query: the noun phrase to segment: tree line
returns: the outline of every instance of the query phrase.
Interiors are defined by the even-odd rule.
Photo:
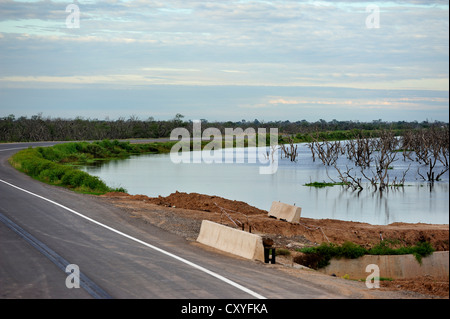
[[[102,120],[77,117],[72,119],[44,117],[41,113],[30,117],[12,115],[0,117],[0,142],[24,142],[47,141],[69,141],[115,139],[144,138],[154,138],[169,137],[172,130],[178,127],[184,127],[192,132],[192,121],[184,119],[183,115],[178,113],[171,120],[155,120],[152,116],[144,120],[132,115],[128,119],[122,118],[115,120],[106,119]],[[436,121],[432,122],[425,121],[421,122],[408,122],[404,121],[390,122],[375,120],[371,122],[345,121],[326,121],[322,119],[315,122],[309,122],[305,120],[292,120],[263,122],[256,119],[251,121],[244,120],[238,121],[209,122],[201,119],[202,129],[213,127],[218,128],[223,134],[226,128],[240,128],[244,129],[251,128],[277,128],[279,133],[283,135],[295,135],[310,134],[316,132],[333,131],[331,132],[354,130],[383,130],[387,129],[397,131],[428,128],[437,126],[442,127],[448,127],[448,123]]]

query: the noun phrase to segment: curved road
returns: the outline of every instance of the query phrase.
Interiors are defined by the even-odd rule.
[[[257,262],[234,258],[192,245],[157,227],[132,219],[127,213],[92,196],[78,194],[65,189],[41,183],[13,169],[6,160],[15,152],[29,146],[48,146],[56,143],[19,143],[15,144],[0,144],[0,298],[151,298],[172,299],[189,298],[193,299],[286,298],[342,298],[339,292],[303,279],[294,277],[273,267]],[[75,273],[65,272],[67,265],[76,265],[80,273],[80,289],[67,287],[78,283],[72,279]]]

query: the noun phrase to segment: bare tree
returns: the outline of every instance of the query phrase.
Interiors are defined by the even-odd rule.
[[[404,142],[405,145],[414,150],[415,160],[419,163],[427,167],[426,178],[420,171],[419,167],[417,171],[418,175],[425,181],[433,182],[435,181],[439,181],[442,175],[446,173],[449,169],[449,131],[448,127],[444,129],[440,129],[433,126],[430,129],[411,132],[407,135],[407,138]],[[439,171],[436,171],[438,162],[439,163],[443,164]]]
[[[285,158],[289,158],[291,160],[289,161],[295,162],[297,161],[298,151],[297,153],[298,145],[294,143],[294,139],[290,136],[288,138],[288,142],[289,146],[286,145],[288,144],[281,144],[281,149],[283,152]]]
[[[325,166],[331,166],[335,164],[338,158],[341,153],[341,143],[338,141],[331,142],[329,141],[318,142],[317,140],[309,144],[311,151],[314,155],[315,160],[315,153],[322,162]]]
[[[364,189],[363,185],[362,178],[358,177],[352,173],[350,172],[354,169],[347,166],[346,167],[346,171],[342,172],[335,164],[335,168],[338,173],[339,180],[340,180],[343,185],[345,185],[353,190],[357,190],[361,191]]]

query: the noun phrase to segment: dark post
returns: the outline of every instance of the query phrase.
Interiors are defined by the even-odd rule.
[[[275,258],[276,254],[275,249],[276,248],[264,247],[264,259],[265,263],[269,263],[270,262],[271,264],[275,264]]]

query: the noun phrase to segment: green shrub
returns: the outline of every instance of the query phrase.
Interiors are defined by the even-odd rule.
[[[398,248],[391,248],[392,242],[388,241],[383,241],[369,250],[361,246],[351,242],[346,242],[341,245],[322,243],[321,245],[314,247],[308,247],[297,250],[301,252],[305,255],[294,258],[294,261],[314,269],[318,269],[327,266],[332,258],[347,258],[351,259],[358,258],[364,255],[396,255],[413,254],[418,262],[421,263],[423,258],[431,254],[434,250],[432,246],[429,242],[420,242],[413,246],[402,247]]]
[[[359,245],[356,244],[352,242],[344,242],[340,247],[336,247],[336,256],[338,257],[342,257],[352,259],[358,258],[366,254],[367,250]]]
[[[101,180],[101,179],[95,176],[90,176],[89,174],[89,177],[85,179],[83,185],[90,189],[95,190],[99,192],[105,193],[112,190]]]
[[[70,179],[70,185],[74,187],[79,187],[84,185],[85,178],[86,179],[90,177],[90,175],[84,172],[78,170],[74,170],[72,175]]]
[[[328,244],[327,243],[323,243],[316,247],[309,247],[298,250],[310,256],[305,259],[308,264],[303,264],[311,268],[317,269],[325,267],[328,265],[331,258],[339,256],[339,246],[332,243]],[[296,262],[299,262],[298,258],[293,260]]]
[[[80,188],[87,192],[98,193],[103,193],[107,192],[111,189],[102,181],[98,177],[94,177],[85,172],[76,169],[72,167],[57,163],[43,157],[47,157],[53,160],[61,158],[58,154],[70,154],[66,152],[69,148],[56,145],[53,151],[44,150],[43,148],[27,149],[20,151],[11,157],[9,161],[16,168],[32,177],[42,181],[58,185],[61,185],[75,189]]]
[[[62,176],[61,181],[62,185],[68,186],[72,186],[71,184],[73,176],[75,175],[75,171],[73,170],[69,170]]]
[[[70,168],[59,165],[55,165],[55,167],[51,169],[50,168],[47,174],[46,174],[48,177],[50,182],[56,183],[57,182],[61,180],[61,179],[66,173]]]
[[[113,142],[112,142],[109,140],[104,140],[100,142],[99,143],[98,145],[104,148],[108,149],[112,149],[114,146]]]
[[[122,187],[117,187],[119,188],[115,188],[110,190],[111,192],[115,192],[128,193],[127,189],[126,189]]]
[[[98,158],[106,157],[107,153],[106,155],[105,149],[100,146],[100,145],[94,143],[92,144],[88,144],[85,148],[85,152],[91,154],[95,157]]]
[[[432,245],[428,242],[419,242],[414,246],[395,248],[393,248],[389,245],[393,244],[389,241],[384,241],[370,249],[367,253],[373,255],[397,255],[410,254],[414,255],[417,261],[421,263],[423,257],[426,257],[434,252]]]

